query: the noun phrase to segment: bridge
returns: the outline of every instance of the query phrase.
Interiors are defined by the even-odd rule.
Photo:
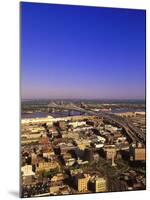
[[[140,129],[136,127],[129,121],[121,116],[110,113],[108,113],[101,111],[93,111],[89,109],[88,105],[82,103],[80,106],[78,106],[72,103],[64,104],[57,104],[54,102],[50,102],[49,104],[45,105],[33,105],[34,109],[35,108],[43,107],[49,110],[51,109],[64,110],[73,111],[77,111],[82,113],[86,113],[90,115],[92,115],[103,118],[104,119],[115,123],[119,126],[123,128],[132,142],[140,142],[145,145],[146,140],[145,135]]]

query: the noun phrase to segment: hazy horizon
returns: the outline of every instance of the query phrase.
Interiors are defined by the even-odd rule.
[[[141,99],[112,99],[106,98],[108,99],[104,98],[99,99],[101,98],[92,98],[88,99],[84,98],[30,98],[26,99],[28,98],[24,99],[26,98],[21,98],[21,101],[28,100],[26,101],[34,100],[32,101],[37,100],[47,100],[45,101],[50,100],[65,100],[63,101],[68,100],[91,100],[95,101],[93,100],[100,101],[106,101],[104,100],[109,101],[145,101],[146,99],[145,98]]]

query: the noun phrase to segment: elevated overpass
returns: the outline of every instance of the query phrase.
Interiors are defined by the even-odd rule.
[[[80,107],[72,103],[66,104],[61,104],[59,105],[54,102],[52,102],[46,105],[33,105],[34,108],[44,107],[49,110],[50,109],[65,110],[72,111],[76,111],[89,114],[89,115],[93,115],[95,116],[104,118],[104,119],[115,123],[119,126],[123,128],[126,132],[128,136],[132,141],[133,142],[140,142],[144,144],[145,144],[146,137],[144,133],[139,129],[132,124],[131,122],[124,118],[118,115],[112,114],[113,113],[108,113],[101,111],[93,111],[89,109],[87,105],[80,105],[83,107]]]

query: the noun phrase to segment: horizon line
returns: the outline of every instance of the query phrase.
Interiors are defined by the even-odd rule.
[[[21,98],[21,100],[146,100],[146,98],[62,98],[58,97],[60,98]]]

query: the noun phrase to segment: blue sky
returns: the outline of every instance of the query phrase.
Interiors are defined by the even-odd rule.
[[[29,3],[22,2],[21,5],[21,94],[23,99],[40,98],[59,98],[112,99],[143,99],[145,96],[145,11],[141,10],[102,8],[79,6],[55,5],[51,4]]]

